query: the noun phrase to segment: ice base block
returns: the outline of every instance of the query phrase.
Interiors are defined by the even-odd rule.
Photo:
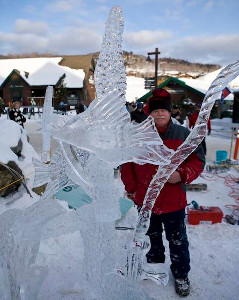
[[[223,215],[223,214],[222,210],[218,207],[199,206],[199,208],[197,209],[189,207],[187,209],[188,218],[188,222],[190,225],[209,224],[221,223]]]

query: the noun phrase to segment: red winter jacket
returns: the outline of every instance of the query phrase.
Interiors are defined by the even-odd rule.
[[[193,128],[194,127],[198,117],[199,113],[200,112],[194,112],[194,113],[190,115],[189,120],[189,128]],[[207,124],[207,127],[210,132],[211,130],[211,121],[209,117]]]
[[[166,183],[160,193],[154,205],[153,212],[157,214],[167,213],[180,210],[185,208],[187,204],[185,183],[189,184],[198,177],[203,170],[205,163],[205,156],[201,144],[193,153],[189,155],[187,159],[179,166],[177,170],[180,174],[181,178],[181,182],[174,184]],[[135,193],[134,203],[141,207],[148,187],[159,166],[149,164],[139,165],[135,163],[127,163],[121,166],[121,178],[125,186],[126,191],[131,194]],[[168,148],[176,150],[184,141],[190,132],[189,130],[182,126],[174,124],[171,122],[164,133],[160,135],[164,143]]]

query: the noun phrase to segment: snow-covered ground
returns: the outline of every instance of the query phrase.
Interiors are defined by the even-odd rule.
[[[227,299],[234,300],[238,299],[239,287],[238,283],[239,273],[239,225],[229,225],[223,217],[222,223],[215,224],[187,225],[188,235],[190,244],[191,264],[191,271],[189,275],[191,282],[191,294],[186,298],[195,300],[216,299]],[[63,234],[58,237],[43,240],[41,243],[39,253],[37,257],[38,264],[46,265],[50,268],[39,293],[39,299],[84,299],[84,289],[78,277],[80,270],[80,261],[82,252],[79,233],[77,231],[67,235]],[[188,204],[194,199],[199,205],[206,206],[219,206],[225,215],[232,213],[232,209],[226,206],[239,204],[235,199],[239,200],[239,173],[237,168],[230,168],[228,171],[215,173],[205,171],[195,182],[207,184],[207,190],[202,192],[188,192]],[[207,156],[207,164],[211,164],[216,158],[216,150],[225,150],[230,152],[231,140],[230,119],[212,120],[212,131],[211,135],[206,137],[208,151]],[[140,285],[150,296],[153,300],[166,299],[178,299],[179,297],[175,294],[174,287],[174,280],[170,274],[169,284],[163,288],[150,281],[143,281]],[[39,155],[41,151],[41,135],[40,126],[36,117],[26,121],[25,128],[29,135],[30,142]],[[0,204],[0,214],[9,209],[18,208],[23,209],[40,198],[34,192],[32,200],[27,193],[20,193],[19,198],[11,204],[6,206],[2,200]],[[119,239],[119,246],[130,233],[126,231],[116,231],[115,233]],[[167,255],[166,264],[169,270],[170,261],[167,247]],[[0,122],[7,117],[2,115]],[[234,143],[231,151],[234,153]],[[121,184],[119,178],[115,179]]]

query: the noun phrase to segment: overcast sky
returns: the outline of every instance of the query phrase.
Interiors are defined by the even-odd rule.
[[[117,2],[109,0],[42,0],[38,1],[22,0],[0,0],[1,7],[0,30],[0,54],[4,55],[36,52],[41,53],[50,53],[60,55],[71,55],[92,53],[100,50],[105,25],[109,12],[113,5],[119,5],[122,9],[125,23],[123,39],[123,50],[145,55],[159,47],[160,57],[169,57],[183,59],[193,62],[227,64],[239,59],[239,23],[238,19],[239,7],[239,0],[122,0]]]

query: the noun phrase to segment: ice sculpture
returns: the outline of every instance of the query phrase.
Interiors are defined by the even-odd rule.
[[[131,262],[128,275],[135,280],[139,279],[142,272],[142,266],[144,251],[148,246],[148,240],[145,235],[149,226],[150,218],[153,206],[161,190],[171,175],[177,168],[196,148],[202,141],[206,133],[207,127],[207,122],[212,108],[216,100],[220,99],[221,93],[228,84],[231,81],[239,75],[239,61],[229,65],[223,69],[212,83],[204,98],[198,118],[194,128],[184,142],[173,154],[171,158],[171,163],[162,167],[162,166],[158,168],[157,172],[151,182],[147,191],[139,216],[138,225],[137,223],[134,239],[134,247],[130,255],[130,262]]]
[[[50,161],[50,157],[51,137],[51,128],[53,111],[52,102],[53,92],[53,88],[52,86],[48,86],[46,91],[44,104],[43,107],[43,112],[42,127],[43,125],[42,132],[43,145],[42,152],[42,161],[46,163],[46,162]]]
[[[111,9],[105,28],[105,33],[103,39],[102,48],[98,59],[97,64],[94,75],[96,91],[97,93],[97,100],[100,101],[110,92],[117,91],[120,98],[118,101],[118,106],[121,102],[121,107],[125,109],[126,80],[126,74],[124,65],[124,61],[122,55],[122,38],[124,23],[122,13],[120,7],[116,6]],[[128,120],[129,116],[130,115],[126,114],[125,116]]]
[[[77,119],[67,121],[63,127],[53,128],[52,136],[56,139],[94,153],[100,159],[116,166],[128,161],[135,161],[141,164],[148,162],[155,164],[164,164],[169,162],[167,158],[172,152],[164,146],[155,128],[151,117],[140,124],[135,125],[130,122],[130,118],[124,104],[121,100],[117,92],[109,92],[101,100],[95,99],[84,113],[81,113]]]
[[[28,300],[33,299],[37,299],[37,295],[41,285],[47,273],[47,268],[34,265],[40,242],[41,232],[44,226],[48,221],[57,217],[66,212],[63,208],[52,201],[44,200],[34,204],[24,211],[16,209],[10,210],[1,215],[0,237],[1,241],[0,253],[1,271],[0,278],[4,287],[1,291],[0,299],[24,299]]]
[[[34,184],[36,187],[41,185],[48,184],[45,192],[44,193],[43,198],[51,197],[58,191],[66,186],[70,186],[76,184],[82,186],[86,192],[90,195],[92,194],[92,185],[88,176],[84,171],[85,166],[90,154],[84,151],[81,151],[70,145],[62,142],[59,142],[57,149],[55,149],[51,158],[51,163],[47,164],[44,164],[36,159],[33,159],[36,174]]]

